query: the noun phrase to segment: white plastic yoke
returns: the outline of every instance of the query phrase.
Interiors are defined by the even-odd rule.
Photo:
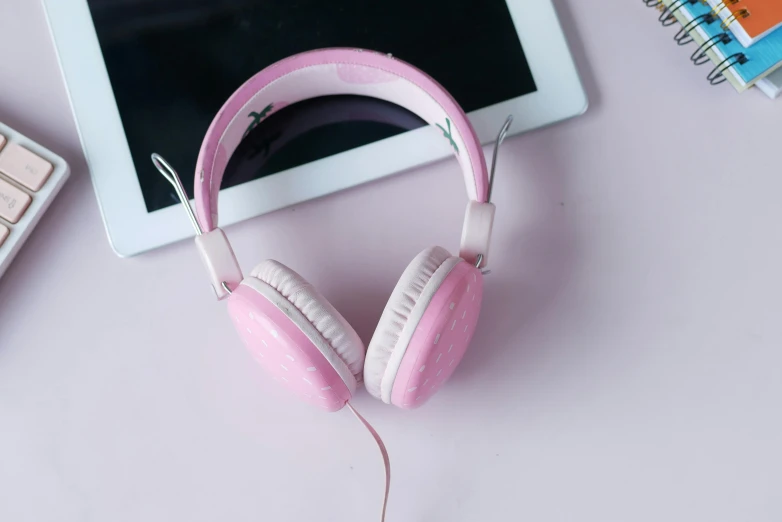
[[[243,276],[235,255],[223,231],[219,227],[195,237],[195,242],[202,260],[207,270],[214,292],[220,301],[229,296],[230,292],[225,289],[223,283],[225,283],[231,290],[241,283]]]
[[[481,269],[488,265],[489,250],[496,207],[493,203],[486,202],[468,201],[465,215],[460,248],[460,257]],[[477,264],[479,255],[483,255],[480,265]]]

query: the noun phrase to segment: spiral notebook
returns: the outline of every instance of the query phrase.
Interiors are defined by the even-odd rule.
[[[749,47],[743,46],[725,26],[725,22],[716,14],[714,9],[700,0],[643,0],[647,6],[656,7],[661,10],[659,20],[664,27],[678,23],[680,29],[674,36],[674,40],[680,45],[695,44],[694,51],[689,58],[696,65],[711,64],[707,79],[713,86],[727,81],[739,92],[743,92],[771,73],[782,65],[782,27],[775,30]]]
[[[743,46],[749,47],[782,26],[782,1],[776,0],[708,0],[709,5],[713,8],[713,12],[719,15],[722,20],[723,27],[729,28],[733,34]]]
[[[773,99],[779,97],[782,92],[782,68],[779,68],[771,74],[757,82],[756,85],[764,94]]]

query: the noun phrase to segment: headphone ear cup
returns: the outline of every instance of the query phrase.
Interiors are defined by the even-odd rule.
[[[345,405],[355,391],[364,361],[365,351],[360,339],[353,329],[331,304],[297,273],[275,261],[265,261],[256,267],[230,295],[227,305],[241,339],[259,364],[287,388],[306,401],[329,411],[339,410]]]
[[[387,403],[407,409],[417,408],[425,403],[449,378],[463,357],[475,331],[482,301],[483,281],[481,271],[458,257],[452,256],[443,248],[433,247],[422,252],[410,263],[397,284],[382,315],[378,326],[368,347],[364,373],[366,387],[371,394]]]
[[[259,264],[251,271],[251,275],[272,287],[307,318],[335,354],[348,368],[357,381],[361,381],[365,355],[365,348],[363,342],[350,324],[328,300],[311,284],[295,271],[274,260],[268,260]]]

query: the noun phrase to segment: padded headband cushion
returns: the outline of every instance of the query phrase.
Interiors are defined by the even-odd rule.
[[[365,355],[364,346],[358,335],[340,313],[315,288],[296,272],[274,260],[268,260],[261,263],[252,270],[251,275],[271,286],[284,297],[304,315],[346,365],[359,383],[362,379],[362,372]]]
[[[466,115],[454,99],[433,79],[418,69],[402,61],[380,53],[357,49],[323,49],[298,54],[271,65],[252,77],[235,92],[219,111],[208,130],[200,151],[196,169],[195,198],[198,220],[205,231],[213,230],[217,225],[217,198],[225,169],[231,156],[243,138],[264,119],[287,105],[314,97],[341,94],[363,95],[388,101],[407,108],[432,125],[436,126],[455,154],[463,170],[469,199],[481,202],[486,202],[488,190],[488,175],[480,143]]]

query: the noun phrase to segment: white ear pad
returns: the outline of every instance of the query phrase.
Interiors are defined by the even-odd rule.
[[[406,350],[416,328],[405,328],[408,323],[417,325],[432,297],[450,271],[462,259],[450,255],[446,250],[440,247],[432,247],[420,253],[408,266],[394,289],[382,314],[375,332],[368,346],[364,368],[364,377],[365,385],[370,394],[384,401],[382,392],[384,376],[389,372],[396,373],[399,367],[389,368],[390,355],[396,350]],[[391,386],[394,379],[390,379]]]
[[[357,333],[337,310],[315,288],[296,272],[275,260],[266,260],[258,265],[252,270],[251,275],[272,287],[284,297],[303,314],[329,344],[332,349],[346,365],[357,381],[361,382],[365,353],[364,345]]]

